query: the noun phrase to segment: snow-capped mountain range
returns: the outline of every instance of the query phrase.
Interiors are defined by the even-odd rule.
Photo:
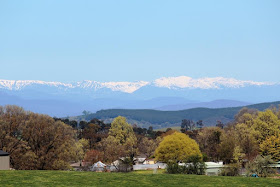
[[[71,89],[78,88],[99,90],[97,89],[107,88],[113,91],[118,91],[126,93],[132,93],[136,91],[142,87],[149,85],[157,87],[167,88],[171,89],[186,88],[213,89],[219,89],[223,87],[230,88],[237,88],[249,86],[254,86],[275,85],[276,83],[265,82],[247,81],[239,80],[232,78],[217,77],[213,78],[204,78],[194,79],[190,77],[184,76],[180,76],[178,77],[163,77],[155,80],[151,82],[144,81],[130,82],[100,82],[87,80],[79,82],[71,83],[54,82],[50,82],[34,80],[0,80],[0,88],[4,89],[13,90],[20,90],[24,89],[28,87],[37,86],[44,86],[55,87],[61,89]]]
[[[61,89],[72,89],[76,88],[87,89],[92,89],[97,90],[103,88],[108,88],[112,90],[113,91],[119,91],[128,93],[132,93],[143,86],[144,86],[150,83],[142,81],[134,82],[100,82],[87,80],[79,82],[71,83],[54,82],[50,82],[34,80],[21,80],[17,81],[13,80],[0,80],[0,88],[11,90],[21,90],[27,87],[30,87],[35,85],[38,86],[44,86],[55,87]]]
[[[206,107],[210,108],[229,107],[244,105],[252,103],[280,101],[280,84],[277,82],[262,82],[243,80],[239,80],[232,78],[217,77],[211,78],[199,78],[197,79],[186,76],[181,76],[177,77],[163,77],[152,81],[118,82],[102,82],[87,80],[86,81],[62,83],[63,82],[50,82],[35,80],[6,80],[0,79],[0,105],[13,104],[19,105],[29,110],[36,112],[44,113],[56,116],[78,115],[84,110],[88,110],[94,112],[98,110],[115,108],[136,109],[157,109],[164,110],[185,109],[195,107]]]

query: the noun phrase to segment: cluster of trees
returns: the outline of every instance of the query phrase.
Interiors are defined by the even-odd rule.
[[[111,163],[116,160],[120,158],[126,158],[125,162],[131,166],[134,162],[133,158],[137,155],[145,155],[146,157],[150,157],[154,155],[155,150],[162,138],[162,137],[167,135],[168,133],[160,131],[154,131],[152,126],[147,129],[139,127],[136,125],[132,125],[128,124],[126,118],[120,116],[115,118],[112,123],[106,124],[102,121],[95,118],[89,121],[90,122],[82,121],[78,122],[73,120],[66,119],[54,118],[56,122],[57,121],[61,121],[70,126],[75,130],[77,139],[89,142],[86,146],[82,146],[85,148],[85,154],[84,161],[91,164],[96,162],[100,160],[106,163]]]
[[[84,121],[77,122],[66,119],[53,118],[46,115],[29,112],[20,107],[8,105],[4,107],[0,107],[0,149],[9,152],[11,157],[11,166],[16,169],[36,169],[41,170],[66,169],[70,168],[69,163],[75,161],[85,161],[91,163],[101,160],[106,163],[110,163],[122,157],[127,158],[125,162],[132,166],[134,157],[139,154],[143,154],[149,157],[153,156],[155,150],[165,133],[153,131],[152,127],[146,129],[131,125],[127,123],[126,118],[119,116],[110,124],[106,124],[96,118],[88,122]]]
[[[0,149],[9,152],[11,157],[11,166],[16,169],[36,169],[40,170],[47,169],[65,169],[69,168],[69,162],[73,160],[77,160],[81,151],[79,148],[79,142],[75,140],[75,134],[72,128],[60,121],[56,121],[52,118],[46,115],[32,113],[24,111],[23,108],[15,106],[6,106],[4,107],[0,107]]]
[[[247,171],[252,173],[257,173],[261,176],[265,176],[272,171],[270,167],[266,167],[274,161],[279,161],[280,157],[280,109],[272,108],[266,110],[262,112],[253,109],[243,108],[239,112],[235,117],[234,121],[226,126],[219,121],[215,127],[198,128],[194,122],[190,120],[183,120],[181,132],[190,136],[186,138],[176,133],[174,133],[163,140],[156,151],[156,158],[161,161],[172,163],[169,168],[171,168],[171,172],[174,172],[174,168],[178,171],[183,171],[176,163],[190,161],[191,157],[195,156],[201,160],[206,161],[221,161],[230,165],[222,173],[229,175],[237,175],[242,164],[246,164]],[[192,156],[189,151],[186,150],[189,148],[195,152]],[[199,149],[193,146],[197,142]],[[191,141],[190,137],[195,139]]]
[[[226,173],[226,175],[237,175],[239,170],[242,166],[247,168],[247,171],[257,173],[261,176],[266,176],[271,170],[267,166],[275,161],[279,161],[280,157],[280,108],[271,108],[264,111],[258,111],[254,109],[242,108],[235,117],[234,121],[226,125],[226,126],[218,121],[216,127],[207,127],[200,129],[190,130],[182,129],[182,132],[186,133],[198,143],[204,160],[213,161],[222,161],[230,166],[221,173]],[[189,122],[186,124],[195,124]]]
[[[183,119],[181,123],[181,132],[185,132],[189,130],[193,130],[198,129],[203,127],[204,125],[202,120],[197,121],[196,123],[192,120],[187,119]]]
[[[212,127],[204,128],[194,137],[199,144],[200,148],[203,153],[207,155],[209,160],[216,161],[222,160],[226,163],[232,163],[237,162],[243,160],[252,160],[259,154],[265,156],[271,155],[274,160],[279,160],[280,156],[280,140],[279,136],[280,132],[280,111],[275,109],[269,109],[263,112],[246,108],[244,108],[235,116],[235,120],[230,124],[223,128],[219,127]]]
[[[140,155],[145,155],[170,164],[170,168],[175,168],[179,166],[173,163],[186,162],[191,162],[196,163],[201,166],[202,161],[223,161],[228,164],[241,163],[245,160],[251,161],[252,164],[258,155],[267,156],[274,160],[280,160],[280,110],[275,108],[269,109],[263,112],[251,109],[245,108],[239,111],[232,123],[225,126],[221,123],[217,122],[216,127],[203,127],[203,123],[201,120],[196,122],[189,120],[182,120],[182,134],[169,128],[165,132],[159,131],[154,131],[152,127],[147,128],[141,128],[136,125],[131,125],[127,122],[125,117],[116,117],[111,124],[107,124],[97,119],[93,119],[89,122],[83,121],[78,122],[66,119],[52,118],[48,116],[25,111],[22,108],[15,106],[0,107],[0,149],[11,153],[11,164],[14,169],[68,169],[70,161],[79,161],[83,160],[89,163],[94,163],[100,160],[106,163],[112,163],[121,157],[124,165],[132,166],[135,156]],[[192,169],[186,167],[179,170],[186,173],[195,173],[193,167]]]
[[[128,166],[127,168],[133,165],[135,160],[134,159],[137,155],[141,154],[147,156],[145,157],[150,157],[154,155],[154,152],[158,145],[161,140],[161,134],[163,137],[164,133],[157,133],[151,128],[147,129],[138,127],[136,125],[132,126],[127,122],[125,117],[119,116],[113,120],[108,131],[107,135],[103,136],[100,141],[95,142],[94,146],[89,148],[85,156],[85,161],[88,162],[93,163],[101,160],[106,163],[113,163],[117,160],[121,158],[122,163]],[[115,164],[116,169],[121,169],[117,163]],[[81,131],[83,135],[86,128]],[[82,138],[87,138],[86,136]]]

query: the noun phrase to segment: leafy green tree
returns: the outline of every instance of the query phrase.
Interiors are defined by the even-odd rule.
[[[84,158],[87,151],[89,147],[89,141],[85,139],[81,138],[83,139],[80,139],[80,140],[76,142],[76,152],[77,158],[80,162],[81,163]]]
[[[219,151],[221,142],[222,142],[222,137],[224,133],[224,130],[218,127],[210,127],[206,128],[203,128],[201,132],[199,132],[199,134],[197,138],[199,143],[200,148],[202,152],[207,154],[207,155],[210,159],[215,161],[219,161],[220,157]]]
[[[26,141],[30,151],[34,154],[33,169],[42,169],[40,170],[49,169],[65,169],[69,168],[69,162],[73,160],[77,160],[75,152],[76,152],[75,135],[72,128],[60,121],[55,121],[50,117],[46,115],[37,114],[31,113],[25,127],[22,132],[23,139]]]
[[[85,159],[84,157],[85,162],[90,162],[88,163],[93,164],[101,160],[103,160],[104,156],[104,155],[97,150],[90,150],[86,152]]]
[[[132,126],[129,124],[127,122],[125,117],[120,116],[116,118],[113,121],[109,130],[109,136],[112,136],[118,140],[120,144],[124,145],[125,144],[128,142],[132,142],[132,144],[136,144],[136,137],[133,130]]]
[[[222,129],[224,128],[224,123],[223,125],[222,121],[218,120],[216,124],[216,127],[218,127]]]
[[[151,139],[146,138],[148,137],[143,137],[139,143],[138,146],[139,152],[145,155],[149,158],[150,157],[154,154],[155,150],[156,149],[158,145],[157,140]]]
[[[104,139],[100,142],[98,144],[98,151],[100,151],[100,154],[98,155],[102,155],[103,158],[101,160],[106,163],[111,164],[119,171],[121,170],[121,158],[127,158],[127,151],[125,146],[120,144],[120,143],[116,138],[112,136],[108,136],[108,137]],[[129,157],[130,158],[124,160],[128,161],[129,160],[132,161],[134,160]],[[130,163],[132,162],[128,162],[126,163]]]
[[[203,128],[204,125],[202,120],[200,120],[196,122],[197,129],[198,128]]]
[[[75,135],[73,129],[69,126],[60,121],[56,121],[49,116],[25,111],[21,108],[16,106],[7,106],[3,107],[0,107],[0,149],[2,149],[9,152],[11,157],[11,164],[14,169],[38,169],[42,170],[47,169],[69,169],[69,161],[74,161],[78,159],[76,154],[77,150]]]
[[[132,161],[133,159],[133,158],[137,152],[137,139],[134,133],[132,126],[129,124],[127,122],[125,117],[120,116],[116,118],[113,121],[109,130],[109,137],[113,137],[114,138],[118,141],[120,145],[124,146],[124,147],[126,151],[126,155],[123,155],[130,157]]]
[[[181,129],[183,129],[187,131],[189,130],[193,130],[195,128],[195,124],[192,120],[184,119],[183,119],[181,123]]]
[[[267,145],[267,142],[273,143],[272,139],[268,139],[271,137],[280,135],[280,121],[276,113],[269,109],[263,112],[249,111],[249,109],[242,109],[236,117],[236,122],[238,122],[234,127],[237,142],[237,146],[239,146],[241,152],[239,153],[245,154],[245,158],[250,160],[254,159],[260,150],[260,145],[263,146],[261,151],[264,155],[268,155],[268,153],[273,154],[268,150],[269,146],[265,148],[264,146]]]
[[[89,111],[84,110],[82,113],[84,116],[90,115],[92,113]]]
[[[102,160],[107,163],[111,163],[123,156],[125,151],[123,146],[121,145],[117,139],[112,136],[108,136],[108,137],[104,139],[100,142],[98,144],[98,149],[101,153],[102,151],[103,158]]]
[[[277,160],[277,161],[280,160],[280,137],[278,136],[273,136],[269,137],[264,141],[260,145],[260,151],[263,156],[267,156],[270,155],[272,159]]]
[[[114,161],[120,158],[120,157],[124,157],[124,160],[129,160],[131,161],[125,163],[132,163],[133,165],[133,159],[137,152],[137,139],[134,133],[132,126],[128,124],[125,117],[120,116],[116,118],[113,121],[109,130],[109,136],[105,139],[100,142],[99,146],[104,152],[105,158],[106,156],[105,160],[109,162],[114,160]]]
[[[255,109],[250,109],[246,107],[242,108],[235,116],[234,119],[234,123],[236,124],[245,123],[253,119],[254,117],[255,116],[256,116],[258,111]]]
[[[88,140],[89,141],[89,145],[90,149],[94,148],[96,142],[97,144],[98,140],[98,134],[97,134],[100,128],[100,126],[96,124],[90,123],[85,127],[87,128],[84,128],[82,132],[82,136],[83,138]]]
[[[234,135],[234,131],[229,131],[223,134],[222,133],[221,141],[220,145],[218,149],[219,154],[219,158],[225,162],[226,164],[231,163],[234,159],[234,150],[236,146],[236,139]]]
[[[187,160],[192,156],[197,156],[202,157],[198,144],[194,140],[190,138],[185,134],[177,132],[174,132],[174,133],[165,137],[159,145],[155,152],[155,156],[156,160],[166,162],[173,162],[171,163],[183,162]]]
[[[248,124],[244,123],[240,124],[237,124],[235,127],[234,131],[236,142],[236,146],[239,146],[241,153],[244,153],[246,158],[249,160],[251,160],[255,158],[257,156],[259,151],[259,147],[258,143],[255,138],[254,133],[254,129],[250,128],[250,127]],[[248,119],[250,120],[249,124],[251,125],[252,123],[252,119]]]
[[[265,112],[259,112],[257,116],[253,121],[253,123],[252,127],[254,131],[254,135],[259,144],[260,143],[261,143],[269,137],[275,135],[279,135],[280,133],[280,121],[277,115],[275,114],[270,110],[266,110]]]
[[[3,150],[10,153],[10,162],[12,167],[15,168],[20,168],[22,159],[23,157],[25,160],[29,160],[24,156],[29,153],[28,152],[28,147],[27,143],[23,140],[22,132],[25,127],[25,125],[28,120],[28,112],[24,111],[23,107],[19,107],[14,105],[8,105],[4,107],[0,106],[0,150]]]
[[[86,128],[87,124],[87,122],[85,121],[80,121],[79,124],[79,128],[82,129]]]

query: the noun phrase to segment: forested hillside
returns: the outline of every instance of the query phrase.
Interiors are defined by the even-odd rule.
[[[235,116],[242,107],[233,107],[231,108],[222,108],[216,109],[202,108],[198,108],[176,111],[169,111],[147,110],[118,109],[101,110],[95,113],[90,114],[85,116],[78,116],[77,119],[83,119],[90,120],[96,118],[109,122],[114,118],[118,116],[123,116],[127,118],[130,123],[138,125],[144,127],[152,126],[156,129],[157,128],[161,128],[175,126],[180,126],[182,119],[189,119],[194,121],[203,120],[204,126],[215,126],[218,120],[223,123],[227,123],[233,120]],[[280,101],[276,101],[278,102],[263,103],[245,106],[248,108],[253,108],[262,111],[272,106],[277,107],[280,103]]]

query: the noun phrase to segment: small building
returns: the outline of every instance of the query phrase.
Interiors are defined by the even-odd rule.
[[[10,168],[10,158],[9,153],[5,152],[1,150],[0,151],[0,170],[9,170]]]
[[[93,164],[89,162],[80,161],[78,162],[70,162],[70,165],[74,170],[79,171],[87,171],[89,170],[89,166],[90,166]]]
[[[280,161],[277,162],[273,164],[270,164],[269,167],[274,168],[278,174],[279,172],[280,174]]]
[[[133,170],[150,170],[165,169],[167,166],[167,164],[159,162],[158,162],[154,164],[143,164],[133,165]]]
[[[101,172],[107,171],[106,170],[106,166],[107,168],[106,164],[105,164],[100,161],[97,162],[90,167],[90,171]]]
[[[218,175],[222,168],[223,166],[224,168],[223,163],[224,162],[205,162],[206,169],[205,173],[207,174],[205,175]]]
[[[135,157],[134,158],[134,164],[136,165],[143,164],[145,162],[146,158],[146,156],[144,155],[140,155]]]
[[[142,163],[145,165],[152,165],[156,164],[155,159],[147,159]]]

